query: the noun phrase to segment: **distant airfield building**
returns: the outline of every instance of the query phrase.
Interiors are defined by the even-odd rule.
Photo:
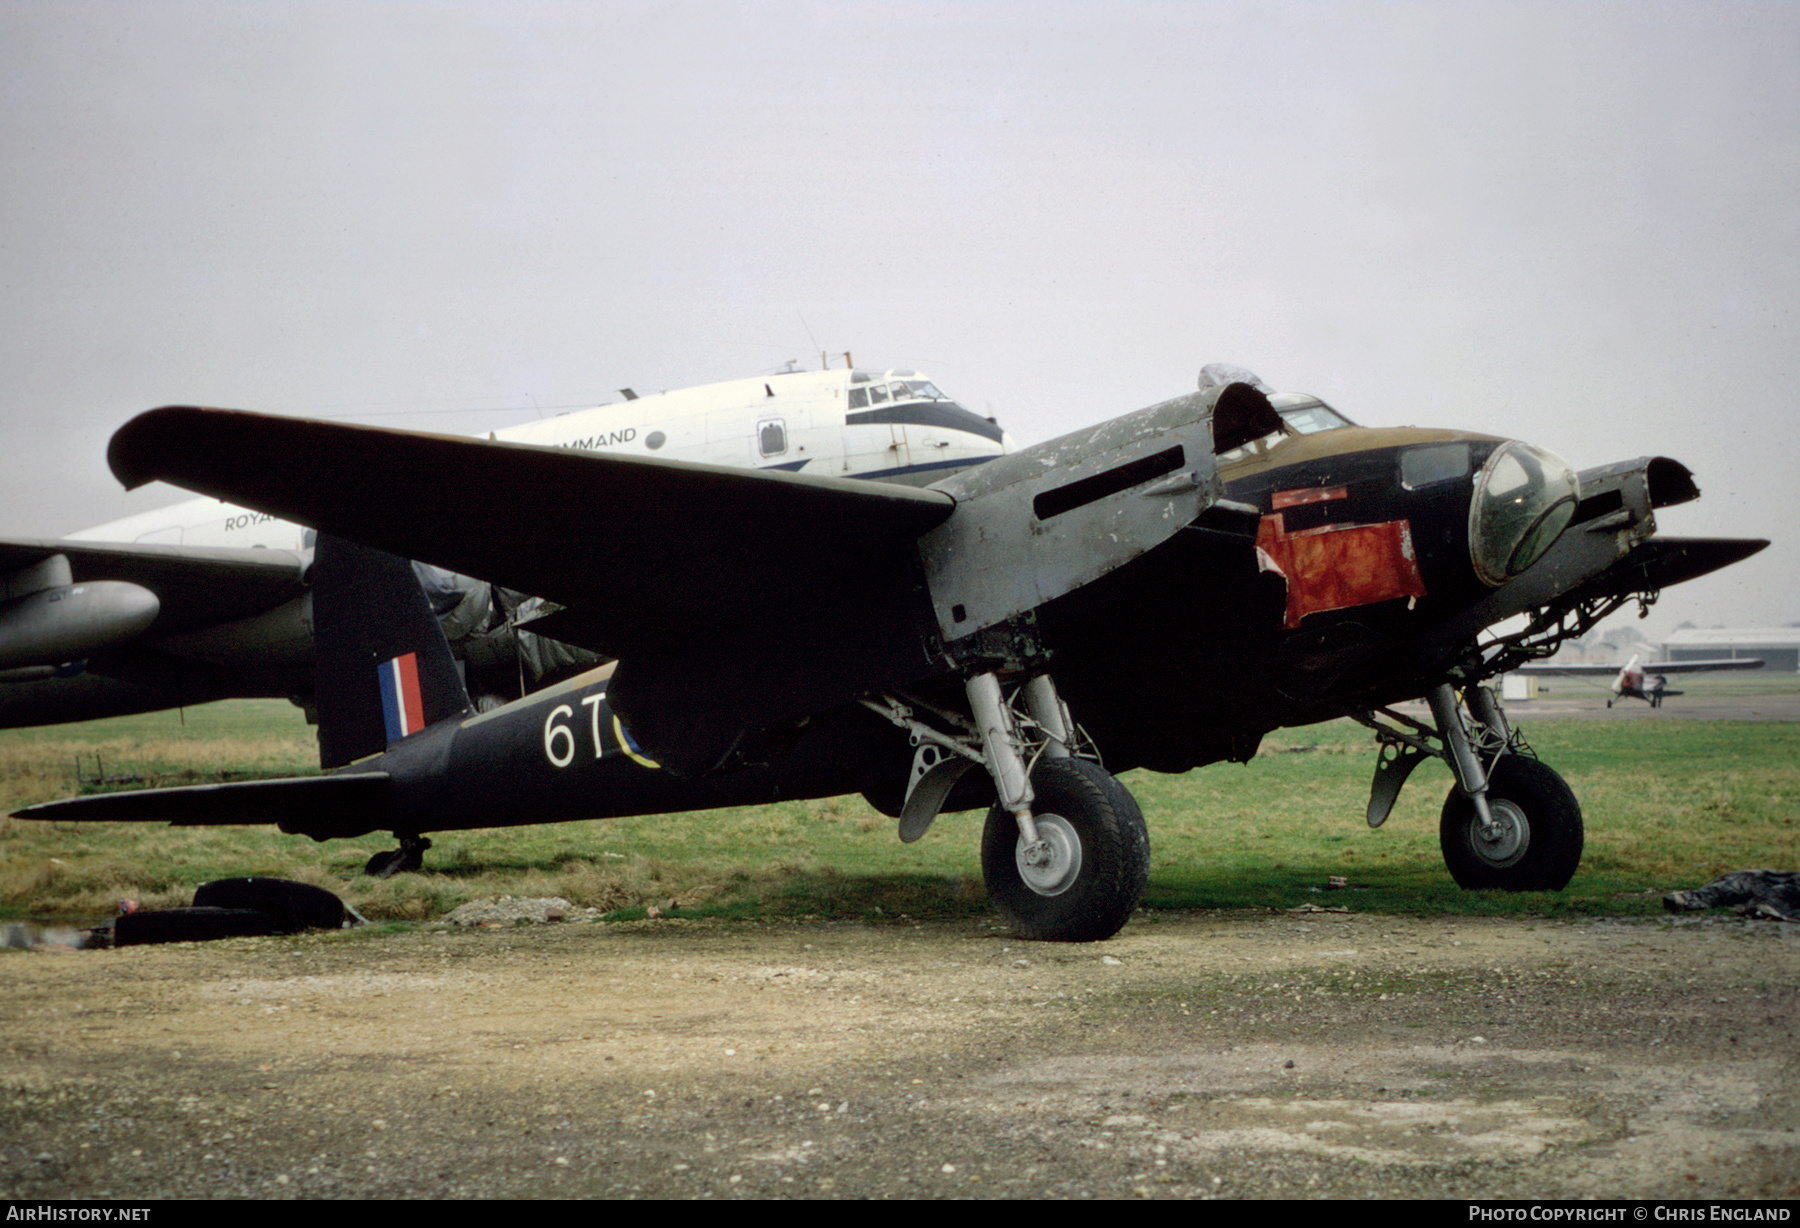
[[[1763,672],[1800,672],[1800,627],[1778,627],[1774,628],[1688,628],[1672,632],[1663,643],[1663,659],[1674,662],[1723,658],[1760,658],[1764,661]]]

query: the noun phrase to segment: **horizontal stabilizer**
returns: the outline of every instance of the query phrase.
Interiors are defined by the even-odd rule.
[[[320,838],[361,835],[385,826],[389,779],[385,772],[362,772],[323,776],[249,781],[99,794],[40,804],[13,813],[15,818],[62,821],[165,822],[175,826],[279,824],[284,831],[301,832]]]

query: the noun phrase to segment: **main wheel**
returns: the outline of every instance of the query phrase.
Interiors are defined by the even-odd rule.
[[[1441,850],[1452,877],[1463,889],[1560,890],[1570,881],[1583,855],[1584,831],[1580,805],[1560,775],[1536,760],[1508,754],[1497,760],[1489,774],[1488,805],[1499,831],[1483,836],[1473,802],[1454,787],[1443,807],[1440,829]]]
[[[1129,793],[1099,765],[1086,759],[1041,759],[1032,777],[1038,846],[1027,847],[1013,815],[997,805],[988,814],[982,842],[982,862],[987,891],[1002,914],[1024,937],[1049,941],[1084,942],[1108,939],[1123,927],[1140,900],[1148,875],[1149,841],[1142,814]]]

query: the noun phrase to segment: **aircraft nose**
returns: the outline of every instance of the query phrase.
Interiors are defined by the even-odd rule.
[[[1472,562],[1480,579],[1496,587],[1536,563],[1570,524],[1580,499],[1580,480],[1566,461],[1548,450],[1516,440],[1498,446],[1476,477],[1470,511],[1470,545]]]

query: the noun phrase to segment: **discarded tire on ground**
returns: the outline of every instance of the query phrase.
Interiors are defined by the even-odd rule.
[[[272,917],[279,933],[295,933],[310,929],[339,929],[346,919],[346,909],[340,898],[325,889],[296,881],[259,877],[242,877],[217,880],[202,884],[196,889],[193,902],[196,907],[213,907],[229,909],[253,909]]]

